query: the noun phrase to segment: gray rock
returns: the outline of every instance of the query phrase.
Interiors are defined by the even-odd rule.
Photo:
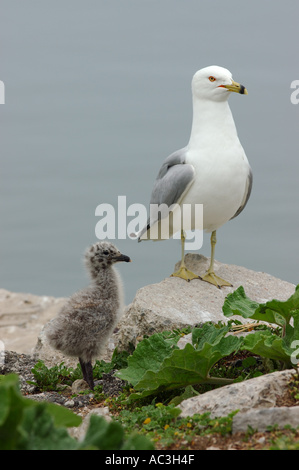
[[[13,373],[19,375],[19,384],[21,392],[27,395],[35,391],[36,386],[27,382],[34,382],[34,376],[31,369],[35,366],[35,360],[30,355],[22,354],[18,354],[13,351],[4,351],[4,357],[0,364],[0,375],[5,375]]]
[[[31,354],[36,344],[38,336],[43,326],[52,318],[56,315],[67,299],[61,298],[57,298],[46,296],[39,296],[30,294],[10,292],[4,289],[0,289],[0,339],[4,344],[5,350],[10,350],[18,353],[27,354]]]
[[[104,417],[109,423],[112,419],[109,412],[109,408],[107,407],[103,407],[101,408],[94,408],[93,410],[89,411],[87,415],[84,418],[80,426],[78,427],[73,427],[68,429],[69,435],[70,433],[71,437],[76,438],[80,443],[84,440],[87,430],[89,426],[90,418],[93,414],[100,417]]]
[[[79,394],[79,393],[89,389],[89,387],[86,381],[82,379],[76,379],[72,384],[72,394]]]
[[[241,382],[225,386],[188,399],[183,401],[178,407],[182,410],[181,417],[191,416],[195,414],[202,414],[206,412],[210,412],[212,418],[226,416],[230,413],[237,410],[241,412],[245,412],[260,408],[271,408],[275,406],[277,401],[277,397],[282,395],[285,390],[288,382],[296,370],[289,370],[276,372]]]
[[[293,294],[295,289],[294,285],[265,273],[253,271],[242,267],[215,262],[215,272],[232,283],[233,287],[219,289],[212,285],[200,280],[195,280],[188,282],[176,277],[169,277],[157,284],[149,285],[139,289],[133,301],[127,308],[118,326],[119,332],[114,337],[114,342],[120,348],[125,347],[130,342],[135,345],[139,338],[145,334],[149,335],[160,331],[191,326],[209,321],[216,322],[220,321],[227,322],[227,318],[222,314],[222,307],[226,296],[241,285],[243,286],[247,295],[257,302],[265,302],[274,298],[285,300]],[[209,259],[197,254],[186,254],[185,259],[186,266],[197,274],[201,275],[208,269]],[[246,322],[240,317],[235,317],[241,321]],[[178,269],[178,263],[174,269]]]
[[[70,408],[74,408],[75,406],[75,401],[73,400],[67,400],[64,404],[65,407]]]
[[[275,407],[250,410],[246,412],[236,414],[233,418],[232,433],[241,432],[246,432],[249,425],[254,430],[262,432],[266,431],[269,426],[278,426],[279,429],[282,429],[289,424],[293,428],[297,428],[299,425],[299,406],[292,407]]]

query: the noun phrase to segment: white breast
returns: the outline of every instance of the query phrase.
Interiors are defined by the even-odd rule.
[[[186,204],[203,204],[203,226],[204,230],[210,232],[217,229],[233,217],[236,212],[239,208],[243,199],[249,170],[249,164],[244,151],[238,139],[236,139],[231,147],[221,148],[219,141],[215,147],[211,146],[203,151],[200,149],[190,150],[187,155],[187,163],[192,164],[195,170],[195,181],[183,199],[181,203]]]

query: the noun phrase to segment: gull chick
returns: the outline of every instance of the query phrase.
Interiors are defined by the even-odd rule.
[[[130,262],[130,258],[122,253],[110,242],[103,241],[92,245],[85,253],[85,264],[91,278],[90,286],[74,294],[63,307],[57,316],[48,325],[46,333],[49,342],[52,347],[60,351],[65,355],[78,357],[81,366],[84,379],[93,390],[94,384],[92,366],[92,359],[99,357],[102,353],[113,330],[123,312],[123,292],[121,278],[114,266],[115,263],[123,261]]]

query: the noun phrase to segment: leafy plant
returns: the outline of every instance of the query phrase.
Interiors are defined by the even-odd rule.
[[[177,345],[179,337],[174,337],[168,340],[160,333],[155,334],[139,343],[132,356],[128,357],[128,367],[119,371],[117,376],[130,382],[137,392],[130,395],[129,400],[134,400],[164,391],[201,383],[207,383],[221,385],[231,383],[232,380],[219,377],[211,377],[209,373],[214,364],[222,358],[229,355],[240,347],[242,339],[231,335],[225,336],[229,330],[229,326],[219,327],[207,322],[202,328],[194,329],[192,335],[193,345],[187,344],[184,349],[179,349]]]
[[[42,391],[51,391],[60,390],[65,386],[70,385],[77,379],[82,379],[82,371],[80,366],[78,363],[76,368],[67,367],[63,362],[59,364],[49,368],[45,365],[43,361],[39,360],[32,369],[35,381],[28,381],[28,383],[35,385]],[[101,379],[104,373],[108,373],[112,370],[127,366],[127,359],[129,352],[124,351],[119,353],[117,349],[115,349],[110,362],[96,360],[93,370],[94,379]]]
[[[223,312],[225,316],[240,315],[245,318],[249,318],[274,324],[281,328],[281,334],[279,337],[275,332],[273,333],[269,330],[261,330],[246,336],[242,348],[250,351],[263,357],[281,361],[285,367],[292,367],[291,355],[294,350],[292,347],[293,342],[299,339],[299,284],[293,295],[285,301],[273,300],[260,304],[251,300],[246,295],[243,287],[241,286],[235,291],[226,297],[223,307]]]
[[[154,446],[150,440],[147,437],[138,435],[137,433],[133,433],[126,437],[123,426],[119,423],[115,421],[108,422],[102,417],[92,415],[90,419],[90,423],[83,442],[77,448],[81,450],[153,450]]]
[[[290,324],[291,318],[299,314],[299,284],[295,289],[295,293],[290,298],[285,301],[282,301],[274,299],[265,303],[260,304],[252,300],[246,296],[243,286],[241,286],[232,293],[227,295],[223,307],[223,312],[225,316],[240,315],[245,318],[251,318],[255,320],[263,321],[285,327]],[[284,330],[282,336],[284,336],[285,332]]]
[[[114,422],[108,423],[103,417],[91,416],[90,423],[83,442],[79,442],[68,434],[66,427],[78,426],[82,421],[80,417],[64,407],[50,403],[44,402],[40,403],[23,397],[19,391],[18,376],[14,375],[9,375],[1,378],[0,385],[0,450],[86,450],[90,449],[103,450],[151,450],[155,448],[147,437],[134,434],[127,435],[120,423]]]
[[[19,391],[18,380],[18,376],[14,375],[8,375],[0,381],[0,449],[4,450],[49,449],[74,449],[76,442],[71,439],[67,432],[66,427],[77,426],[81,423],[81,418],[67,409],[51,403],[39,403],[29,399],[22,397]]]
[[[79,364],[76,369],[70,367],[66,367],[63,362],[50,368],[47,367],[42,360],[39,360],[31,370],[34,376],[35,382],[29,381],[27,382],[37,386],[41,391],[57,390],[61,387],[58,386],[71,385],[73,381],[77,379],[82,378],[82,373]]]
[[[231,433],[232,423],[232,418],[237,412],[232,413],[226,417],[214,419],[210,418],[210,413],[205,413],[201,415],[196,414],[191,417],[180,418],[181,409],[176,408],[174,404],[165,405],[161,403],[157,403],[140,407],[135,406],[133,410],[122,410],[116,418],[123,426],[127,432],[137,432],[148,436],[155,442],[159,442],[160,445],[169,446],[178,440],[183,439],[185,442],[192,439],[192,437],[198,434],[203,435],[218,433],[224,435]]]
[[[108,373],[112,371],[113,370],[117,370],[127,366],[127,359],[130,354],[129,352],[125,351],[118,352],[117,347],[114,351],[110,362],[106,362],[103,360],[96,360],[95,364],[93,368],[93,375],[95,379],[100,379],[102,378],[104,373]]]

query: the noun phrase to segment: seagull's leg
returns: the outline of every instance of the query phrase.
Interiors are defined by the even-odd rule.
[[[181,264],[179,270],[170,275],[176,277],[179,277],[189,282],[190,281],[194,279],[199,279],[199,276],[193,273],[192,271],[188,270],[185,264],[184,259],[185,236],[183,229],[181,232],[181,251],[182,249],[181,258]]]
[[[84,380],[87,381],[86,371],[85,367],[85,363],[79,356],[79,361],[81,368]]]
[[[86,380],[89,385],[91,390],[94,390],[93,370],[91,361],[85,363],[86,373],[87,378]]]
[[[216,239],[216,231],[213,231],[211,235],[211,256],[210,265],[208,270],[204,276],[201,279],[214,285],[219,288],[223,286],[232,286],[232,284],[223,279],[218,276],[215,275],[214,270],[214,262]]]
[[[84,380],[85,380],[93,391],[94,388],[93,373],[91,361],[88,362],[84,362],[79,356],[79,360],[81,367],[82,371]]]

